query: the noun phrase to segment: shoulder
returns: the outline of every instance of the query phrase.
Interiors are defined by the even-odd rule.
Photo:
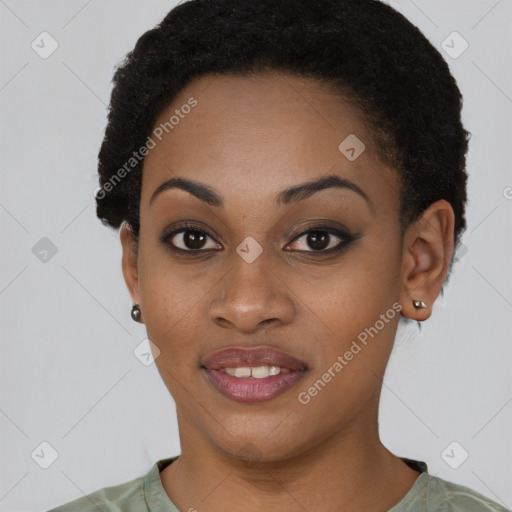
[[[148,512],[150,508],[154,510],[166,502],[168,511],[177,510],[171,502],[165,492],[159,475],[162,470],[176,460],[178,456],[158,460],[150,469],[147,474],[123,483],[103,488],[53,509],[47,512]]]
[[[507,508],[468,487],[445,480],[425,473],[420,476],[424,479],[424,487],[421,492],[417,494],[417,505],[423,506],[409,508],[405,510],[421,510],[427,512],[433,511],[440,512],[511,512]]]
[[[97,512],[100,510],[103,512],[119,511],[128,512],[142,512],[147,510],[143,489],[143,476],[130,481],[101,489],[50,510],[49,512]]]

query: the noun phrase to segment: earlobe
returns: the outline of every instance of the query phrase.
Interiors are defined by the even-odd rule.
[[[441,289],[448,270],[454,247],[454,214],[451,206],[446,200],[439,200],[428,207],[419,218],[409,226],[404,234],[402,250],[402,290],[400,300],[402,307],[401,313],[408,318],[423,321],[430,317],[434,303]]]
[[[133,303],[139,304],[140,302],[137,263],[137,243],[133,233],[130,227],[127,223],[123,222],[120,231],[120,237],[122,248],[122,270],[124,279]]]

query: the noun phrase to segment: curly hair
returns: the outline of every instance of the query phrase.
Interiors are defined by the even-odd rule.
[[[461,123],[462,96],[445,60],[418,28],[390,6],[378,0],[191,0],[180,4],[170,11],[159,25],[143,34],[115,72],[106,130],[99,154],[100,189],[96,197],[97,215],[104,224],[117,229],[126,220],[138,239],[143,158],[133,159],[148,138],[158,117],[180,90],[195,78],[206,75],[259,73],[268,70],[276,70],[316,79],[333,86],[343,99],[356,105],[371,134],[380,159],[397,170],[400,187],[400,222],[402,231],[433,202],[443,198],[451,204],[455,214],[454,242],[458,245],[461,232],[466,228],[465,213],[467,175],[465,169],[469,135]]]

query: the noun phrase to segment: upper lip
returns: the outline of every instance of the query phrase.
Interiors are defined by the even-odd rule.
[[[248,348],[232,347],[213,352],[204,357],[201,364],[208,369],[218,370],[226,368],[264,366],[275,366],[292,370],[301,370],[306,368],[306,364],[287,353],[270,347],[262,347]]]

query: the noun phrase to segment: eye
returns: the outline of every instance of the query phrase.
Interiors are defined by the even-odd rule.
[[[333,228],[329,226],[319,225],[308,229],[296,237],[287,247],[291,247],[292,251],[326,254],[340,252],[356,239],[347,233]],[[170,247],[172,250],[180,252],[198,253],[216,250],[221,250],[222,246],[214,240],[213,236],[203,229],[191,224],[180,224],[168,233],[165,233],[161,238],[162,243]],[[336,243],[336,239],[340,240]]]
[[[163,235],[162,240],[163,243],[169,245],[174,250],[186,252],[196,252],[220,249],[221,247],[205,230],[201,229],[194,225],[182,224],[170,232]],[[210,238],[210,247],[207,242]]]
[[[340,251],[354,241],[354,237],[331,227],[323,226],[316,226],[309,229],[294,239],[291,245],[292,249],[303,252],[315,252],[325,254]],[[336,238],[341,241],[336,243]]]

